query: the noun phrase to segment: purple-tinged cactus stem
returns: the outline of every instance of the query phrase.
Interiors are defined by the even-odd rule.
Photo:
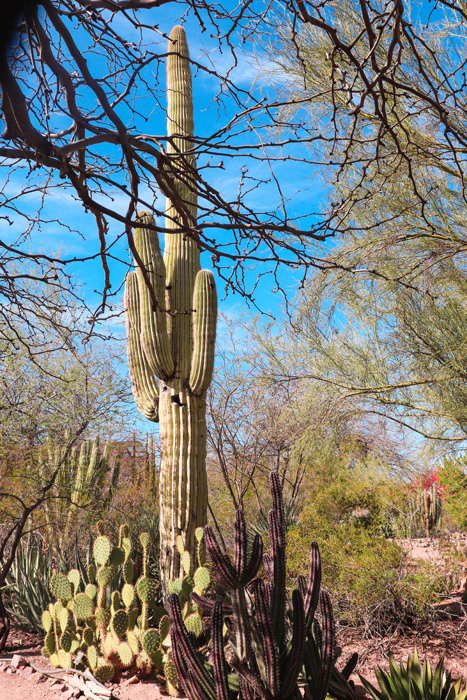
[[[223,626],[223,607],[221,602],[215,602],[212,618],[212,657],[217,694],[218,700],[229,700],[229,694],[228,681],[226,669],[226,662],[224,653],[222,632]]]
[[[320,598],[320,604],[323,623],[323,640],[321,650],[321,660],[319,682],[318,688],[314,700],[325,700],[328,690],[329,682],[333,665],[333,659],[335,643],[335,633],[332,606],[329,595],[326,591],[321,591]]]
[[[255,700],[255,695],[248,683],[244,679],[241,675],[240,677],[239,682],[240,693],[240,697],[244,700]]]
[[[271,602],[271,613],[276,642],[281,647],[284,637],[285,625],[286,593],[286,558],[285,547],[283,544],[279,517],[277,511],[269,511],[269,525],[271,559],[273,563],[273,575],[274,595]]]
[[[235,523],[234,527],[235,531],[235,562],[234,566],[237,577],[240,581],[246,567],[247,545],[247,536],[246,525],[243,510],[236,510]]]
[[[321,563],[319,549],[317,542],[312,542],[310,549],[310,558],[309,583],[306,595],[304,599],[305,614],[306,620],[307,630],[310,629],[318,603],[321,583]]]
[[[305,616],[302,595],[299,590],[294,590],[292,595],[293,613],[293,626],[292,647],[285,679],[281,689],[281,694],[283,698],[287,698],[295,691],[298,675],[301,669],[305,637]]]
[[[235,572],[228,556],[221,551],[211,526],[205,526],[204,531],[205,543],[214,566],[216,570],[218,583],[222,586],[228,589],[234,587],[236,582]]]
[[[282,546],[285,548],[285,517],[283,505],[282,488],[277,472],[271,472],[270,477],[271,495],[272,493],[273,506],[272,510],[277,513],[281,537]]]
[[[261,536],[257,533],[253,542],[252,551],[251,555],[250,560],[241,578],[241,583],[245,584],[251,581],[256,575],[261,564],[263,557],[263,542]]]
[[[205,690],[206,694],[214,700],[216,699],[216,694],[214,685],[205,670],[204,665],[200,658],[189,637],[182,618],[180,607],[179,599],[176,594],[172,594],[169,598],[170,618],[172,635],[175,630],[175,643],[179,645],[181,652],[184,657],[184,661],[191,670],[195,678]],[[180,670],[183,674],[183,664]],[[176,664],[177,672],[178,674],[178,669]]]
[[[275,697],[279,692],[278,661],[277,652],[271,620],[267,602],[264,584],[260,579],[255,582],[255,599],[259,625],[262,635],[265,653],[265,658],[267,674],[268,688],[271,694]]]

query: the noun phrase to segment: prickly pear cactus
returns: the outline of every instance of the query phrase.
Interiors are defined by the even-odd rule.
[[[169,595],[176,593],[178,595],[182,611],[182,616],[188,630],[194,633],[196,637],[200,636],[203,630],[203,611],[192,598],[193,593],[197,596],[204,596],[208,590],[211,583],[210,571],[205,567],[205,548],[203,528],[196,528],[195,535],[197,543],[197,553],[194,559],[186,548],[185,550],[183,537],[179,535],[176,542],[177,549],[180,555],[184,571],[184,575],[173,581],[169,580],[167,584],[167,591]]]
[[[139,537],[143,550],[143,574],[134,586],[134,566],[131,556],[132,547],[127,525],[120,526],[118,546],[113,546],[105,531],[105,524],[100,520],[97,525],[98,535],[93,546],[94,563],[87,567],[88,583],[83,582],[79,570],[71,570],[67,575],[55,572],[50,579],[50,589],[57,602],[42,613],[42,621],[46,634],[42,653],[57,667],[83,669],[88,667],[97,680],[104,682],[111,680],[116,672],[136,667],[144,674],[163,670],[169,629],[169,621],[162,608],[156,606],[157,585],[148,572],[147,555],[150,539],[146,532]],[[112,583],[119,566],[122,574],[123,584],[121,591],[115,590],[110,597],[110,606],[107,605],[107,589]],[[158,629],[148,627],[151,608],[160,619]]]
[[[178,134],[168,142],[167,152],[170,157],[172,178],[170,184],[173,196],[167,199],[165,247],[162,255],[157,233],[148,228],[155,223],[151,214],[142,212],[137,219],[141,226],[135,230],[135,246],[142,265],[128,275],[125,290],[128,360],[133,393],[137,407],[148,420],[159,421],[162,451],[160,486],[161,575],[165,592],[167,581],[181,578],[184,568],[176,544],[177,537],[182,534],[187,551],[194,557],[197,547],[195,528],[206,525],[207,508],[205,394],[212,378],[217,314],[217,298],[214,278],[211,271],[200,269],[200,255],[196,240],[197,199],[196,194],[196,163],[192,154],[193,116],[191,74],[185,33],[182,27],[175,27],[170,34],[167,66],[168,134]],[[151,284],[153,295],[149,291],[147,281]]]

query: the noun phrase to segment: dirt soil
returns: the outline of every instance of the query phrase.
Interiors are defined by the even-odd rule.
[[[397,662],[405,661],[416,645],[421,660],[427,658],[434,667],[441,656],[445,655],[445,668],[452,672],[453,678],[463,677],[467,682],[467,607],[460,603],[461,594],[467,578],[467,557],[462,578],[456,582],[452,596],[437,606],[438,612],[432,622],[425,623],[412,630],[399,630],[396,634],[378,639],[366,639],[364,629],[350,628],[339,630],[337,643],[343,651],[337,666],[342,667],[355,650],[359,655],[359,661],[352,678],[359,696],[365,694],[359,678],[359,673],[376,685],[373,669],[378,666],[388,670],[388,656],[391,651]],[[0,700],[68,700],[79,695],[78,690],[71,690],[62,682],[66,672],[55,673],[52,678],[37,672],[29,664],[48,672],[56,671],[41,654],[41,639],[34,635],[12,629],[6,651],[0,659]],[[168,700],[162,683],[154,680],[139,680],[134,677],[121,679],[118,684],[108,684],[112,697],[121,700]],[[422,559],[431,560],[443,566],[443,553],[435,540],[411,540],[406,546],[409,556],[415,561]],[[467,539],[463,537],[456,542],[459,549],[467,553]],[[15,663],[21,667],[13,670],[11,662],[15,656]],[[18,656],[23,658],[26,665],[18,660]]]
[[[59,673],[41,653],[42,639],[36,635],[14,630],[10,634],[6,650],[0,658],[0,700],[48,700],[72,700],[71,692],[62,679],[68,679],[65,671],[61,669]],[[123,677],[118,684],[106,684],[113,697],[119,700],[168,700],[169,696],[164,691],[163,683],[155,680],[139,680],[135,677],[127,678]],[[32,666],[54,675],[51,677],[37,672]],[[76,689],[74,696],[84,698]],[[18,664],[20,668],[12,669],[12,665]],[[18,656],[25,661],[25,665],[18,660]]]

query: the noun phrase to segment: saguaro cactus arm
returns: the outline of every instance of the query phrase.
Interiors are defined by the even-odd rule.
[[[189,385],[194,394],[199,395],[209,387],[212,377],[214,362],[214,353],[216,333],[217,307],[217,295],[213,273],[208,270],[202,270],[196,275],[193,297],[193,349]]]
[[[153,422],[159,422],[159,394],[158,383],[149,365],[141,344],[140,333],[139,298],[139,290],[136,272],[130,272],[126,278],[124,302],[126,313],[127,347],[128,364],[133,395],[137,407],[144,417]]]
[[[153,372],[161,379],[168,379],[174,373],[174,361],[171,353],[169,339],[167,332],[167,314],[164,308],[153,309],[150,294],[144,280],[142,270],[137,266],[136,271],[138,282],[140,305],[140,334],[142,346],[147,360]],[[164,307],[165,293],[166,270],[161,253],[157,233],[151,231],[146,228],[136,228],[134,236],[135,246],[146,269],[147,275],[152,286],[157,300],[160,306]],[[140,212],[137,221],[146,224],[154,224],[153,216],[149,213]]]

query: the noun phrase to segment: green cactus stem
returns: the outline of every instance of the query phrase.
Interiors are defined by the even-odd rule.
[[[419,500],[421,512],[421,519],[426,532],[427,539],[431,536],[432,529],[436,527],[441,528],[442,502],[437,490],[437,486],[434,482],[428,489],[421,489],[419,496]]]
[[[207,512],[205,393],[212,379],[217,313],[216,289],[212,271],[200,270],[200,253],[196,241],[197,198],[196,193],[196,163],[192,152],[193,118],[191,75],[188,48],[183,27],[175,27],[170,34],[167,65],[168,124],[169,188],[172,196],[167,199],[165,244],[163,257],[157,235],[151,228],[155,221],[150,213],[140,212],[136,221],[142,225],[134,230],[135,246],[145,271],[137,265],[136,271],[128,274],[125,291],[125,305],[127,313],[128,362],[134,398],[138,409],[149,421],[160,421],[161,456],[160,489],[161,576],[164,592],[168,580],[175,580],[183,576],[183,567],[175,545],[177,536],[182,535],[188,552],[194,558],[197,548],[195,529],[206,524]],[[145,276],[152,287],[153,296],[147,287]]]
[[[52,492],[56,497],[45,500],[45,508],[50,542],[55,542],[58,538],[58,543],[61,548],[70,540],[71,532],[76,525],[76,519],[80,509],[89,505],[96,505],[96,493],[100,494],[98,501],[102,507],[102,501],[107,505],[112,499],[118,480],[118,469],[113,470],[111,483],[107,492],[104,487],[109,468],[111,443],[106,443],[101,456],[99,435],[92,441],[87,439],[83,442],[79,451],[75,446],[60,466]],[[42,464],[58,464],[63,457],[63,447],[50,442],[47,446],[47,459],[42,458]]]

